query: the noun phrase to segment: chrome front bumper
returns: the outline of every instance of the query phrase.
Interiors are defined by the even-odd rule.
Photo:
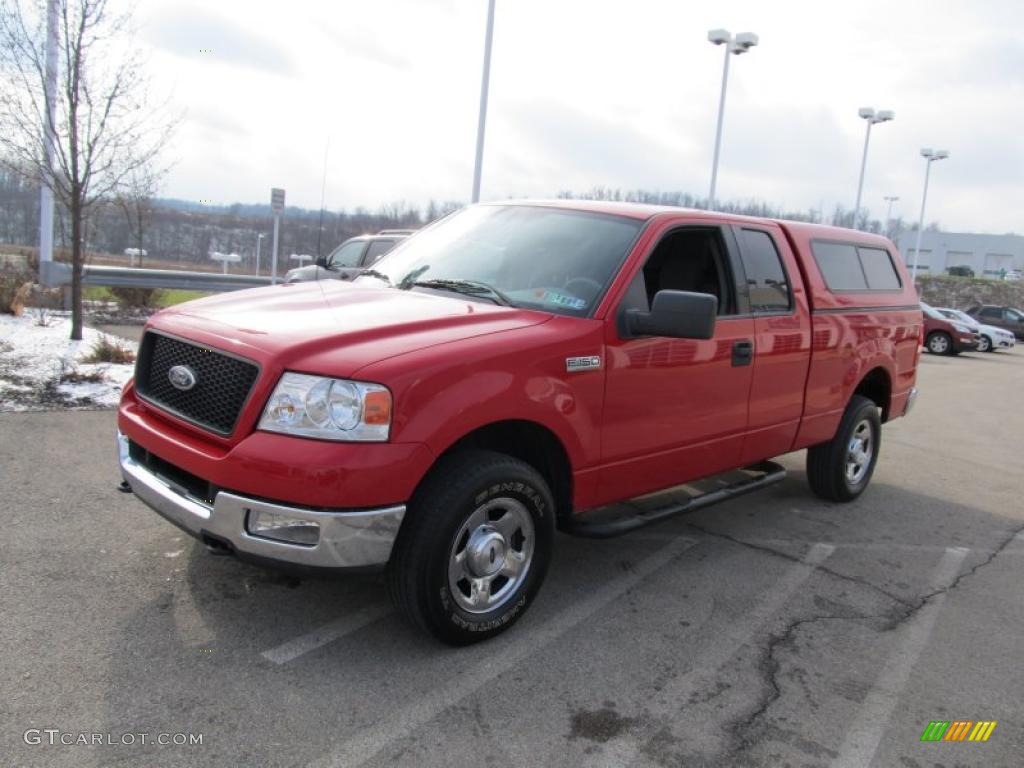
[[[262,501],[222,491],[209,504],[185,495],[130,456],[128,438],[118,431],[118,452],[122,476],[136,496],[159,514],[197,538],[229,543],[240,554],[290,564],[323,568],[357,568],[386,564],[406,510],[404,505],[368,510],[346,511],[317,511]],[[247,528],[249,514],[261,512],[283,515],[313,522],[319,525],[319,539],[315,545],[308,546],[278,541],[250,534]]]

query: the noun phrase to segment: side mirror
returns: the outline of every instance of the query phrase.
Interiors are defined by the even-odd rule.
[[[628,336],[659,336],[676,338],[709,339],[713,338],[718,305],[717,297],[709,294],[670,290],[661,290],[655,296],[649,313],[631,309],[626,311],[625,328]]]
[[[327,256],[318,256],[315,261],[315,266],[322,268],[327,268]]]

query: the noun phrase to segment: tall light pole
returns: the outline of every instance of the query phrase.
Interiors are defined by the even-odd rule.
[[[896,233],[891,230],[893,203],[899,200],[899,196],[884,196],[883,199],[888,202],[887,213],[885,221],[885,230],[884,234],[891,239]]]
[[[871,107],[864,107],[859,110],[858,115],[867,122],[867,127],[861,165],[853,219],[853,228],[857,229],[857,219],[860,211],[868,151],[871,129],[874,124],[890,121],[894,119],[894,112],[890,110],[881,110],[877,111]]]
[[[43,132],[43,159],[46,175],[40,186],[40,207],[39,260],[40,282],[45,285],[49,285],[53,251],[53,216],[54,212],[53,191],[53,158],[55,151],[55,141],[57,78],[59,42],[59,9],[57,0],[47,0],[47,34],[45,46],[45,106]]]
[[[893,204],[900,199],[898,196],[884,196],[884,200],[888,202],[887,214],[886,221],[887,225],[892,219],[892,214]]]
[[[495,0],[489,0],[485,40],[485,46],[479,110],[472,198],[473,203],[479,202],[481,181],[482,166],[488,97],[495,5]]]
[[[719,160],[730,59],[731,54],[739,55],[748,51],[759,43],[759,37],[753,33],[741,33],[733,37],[729,31],[724,29],[716,29],[708,31],[708,40],[715,45],[725,45],[725,51],[719,108],[718,115],[709,194],[708,208],[713,209],[715,204],[718,164]]]
[[[926,159],[926,170],[918,228],[913,262],[911,272],[912,282],[916,281],[916,276],[922,235],[930,173],[931,164],[936,161],[948,158],[950,154],[948,150],[934,150],[930,148],[925,148],[920,151],[921,156]]]

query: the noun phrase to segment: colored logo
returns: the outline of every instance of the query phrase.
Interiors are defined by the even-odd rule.
[[[924,742],[949,741],[969,741],[984,742],[988,740],[998,721],[931,721],[922,734],[920,740]]]

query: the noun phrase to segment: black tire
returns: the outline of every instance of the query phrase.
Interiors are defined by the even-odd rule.
[[[513,457],[489,451],[476,450],[459,452],[442,459],[414,495],[392,552],[387,574],[390,596],[400,614],[411,624],[452,645],[466,645],[491,638],[511,626],[529,608],[541,585],[551,558],[555,527],[555,509],[552,495],[544,479],[533,467]],[[510,562],[513,553],[523,557],[522,575],[510,578],[499,573],[489,575],[485,604],[475,611],[465,606],[470,585],[469,564],[463,581],[451,583],[450,568],[455,556],[461,553],[463,565],[471,562],[494,568],[496,546],[473,550],[490,561],[469,558],[474,531],[478,534],[490,525],[464,529],[474,518],[500,521],[513,512],[523,524],[510,538],[497,545],[501,563]],[[487,610],[486,601],[497,598],[504,586],[510,587],[499,605]],[[532,525],[532,552],[526,553],[529,526],[523,516],[525,511]],[[514,553],[516,536],[523,551]]]
[[[940,331],[934,331],[926,338],[926,347],[930,353],[940,355],[949,355],[953,354],[953,346],[952,339],[947,333]]]
[[[993,344],[992,339],[985,335],[981,335],[979,340],[978,351],[981,352],[994,352],[995,348]]]
[[[874,402],[863,396],[854,395],[848,404],[835,435],[829,442],[810,448],[807,455],[807,474],[810,487],[815,494],[827,500],[847,503],[857,498],[869,484],[879,456],[881,429],[879,410]],[[856,435],[861,433],[864,424],[870,433],[870,456],[866,463],[857,467],[862,469],[851,478],[847,468],[851,465],[851,445]]]

